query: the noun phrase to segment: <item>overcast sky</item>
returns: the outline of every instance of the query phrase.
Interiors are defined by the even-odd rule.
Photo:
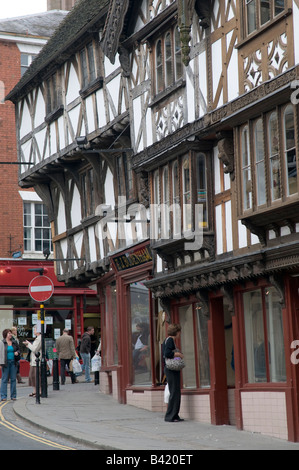
[[[47,11],[47,0],[0,0],[1,5],[0,6],[0,18],[5,18],[14,17],[33,14]]]

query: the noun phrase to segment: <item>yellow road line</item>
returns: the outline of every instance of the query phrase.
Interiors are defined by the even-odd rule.
[[[55,448],[62,450],[74,450],[76,449],[70,447],[64,446],[41,437],[35,435],[29,432],[25,431],[20,428],[19,428],[6,420],[3,415],[2,410],[6,404],[10,402],[6,402],[0,406],[0,424],[5,427],[23,436],[36,441]]]

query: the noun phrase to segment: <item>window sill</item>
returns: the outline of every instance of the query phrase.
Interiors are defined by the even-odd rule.
[[[235,46],[236,50],[241,48],[249,42],[254,39],[255,39],[266,31],[271,28],[282,20],[286,18],[292,14],[292,8],[289,8],[289,9],[283,12],[273,19],[268,22],[259,29],[251,33],[245,38],[239,42],[240,43]]]
[[[50,113],[48,113],[45,117],[45,121],[48,125],[49,124],[56,120],[63,115],[64,110],[64,106],[62,105],[61,105],[58,107]]]
[[[82,98],[86,98],[87,97],[99,89],[101,89],[103,86],[103,78],[101,77],[99,77],[80,90],[79,93]]]
[[[149,107],[153,107],[170,96],[171,95],[178,90],[186,86],[186,80],[182,78],[181,78],[174,84],[170,86],[163,91],[156,95],[149,105]]]

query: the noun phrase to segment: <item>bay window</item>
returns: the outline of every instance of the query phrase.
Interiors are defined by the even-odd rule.
[[[202,153],[191,152],[178,158],[159,169],[155,170],[152,175],[152,240],[180,239],[196,229],[208,229],[208,212],[206,154]]]
[[[262,206],[270,206],[280,200],[286,201],[288,197],[298,193],[298,174],[296,150],[296,124],[297,120],[295,107],[291,104],[278,107],[253,121],[246,123],[240,130],[239,136],[240,144],[240,185],[242,189],[242,211],[257,210]]]

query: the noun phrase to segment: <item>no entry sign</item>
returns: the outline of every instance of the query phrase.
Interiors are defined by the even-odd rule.
[[[29,293],[32,299],[36,301],[37,302],[44,302],[50,299],[54,292],[54,285],[51,279],[43,275],[39,275],[33,279],[32,280],[29,285]]]

